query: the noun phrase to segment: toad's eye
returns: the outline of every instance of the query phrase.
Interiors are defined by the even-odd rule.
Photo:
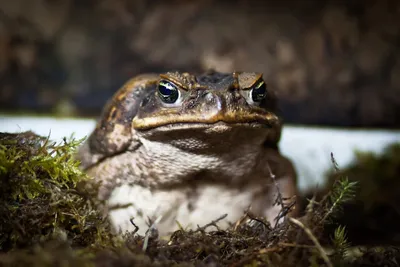
[[[260,102],[265,98],[267,93],[265,81],[261,81],[252,88],[250,93],[251,95],[252,100],[255,102]]]
[[[159,83],[157,90],[158,94],[158,95],[163,102],[168,104],[172,104],[176,102],[178,100],[179,96],[179,90],[177,86],[171,82],[165,80],[161,80]]]

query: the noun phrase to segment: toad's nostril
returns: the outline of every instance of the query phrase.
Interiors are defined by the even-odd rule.
[[[219,111],[223,109],[223,105],[221,97],[214,93],[211,92],[207,92],[203,94],[204,99],[204,103],[209,107],[215,107],[215,109]]]
[[[205,101],[208,103],[213,103],[211,102],[215,101],[215,97],[211,92],[207,92],[204,96]]]

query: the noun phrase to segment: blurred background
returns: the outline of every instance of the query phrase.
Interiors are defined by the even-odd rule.
[[[0,0],[0,113],[40,113],[65,116],[97,117],[106,101],[126,80],[137,74],[147,72],[162,72],[171,70],[202,71],[211,68],[221,71],[241,70],[262,72],[271,88],[277,90],[280,98],[282,114],[286,122],[294,124],[357,127],[400,128],[400,0],[347,0],[262,1],[248,0],[238,1],[196,0],[165,1],[125,0]]]

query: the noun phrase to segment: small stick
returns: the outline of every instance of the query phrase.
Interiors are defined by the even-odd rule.
[[[198,228],[195,232],[203,231],[210,226],[215,226],[218,230],[218,225],[217,227],[216,223],[222,220],[227,217],[228,214],[225,214],[221,216],[215,220],[214,220],[211,222],[207,224],[202,227],[198,227]]]
[[[277,199],[279,205],[281,205],[282,211],[285,207],[283,202],[283,198],[282,195],[280,191],[280,189],[275,176],[272,172],[272,171],[268,162],[267,163],[267,167],[270,175],[273,181],[276,188],[278,194]]]
[[[252,220],[256,221],[260,223],[265,227],[270,230],[271,228],[272,227],[268,224],[267,224],[261,220],[254,217],[252,214],[248,213],[247,216]]]
[[[281,242],[276,245],[280,246],[289,247],[300,248],[304,248],[311,249],[315,248],[315,246],[309,245],[296,244],[292,243]]]
[[[139,231],[139,227],[134,223],[134,217],[132,217],[131,219],[130,217],[130,222],[135,228],[134,232],[133,230],[133,235],[134,235]]]
[[[331,161],[336,172],[339,172],[339,166],[337,162],[334,157],[333,153],[331,151]]]
[[[310,229],[306,227],[303,223],[298,220],[293,218],[289,218],[290,221],[304,230],[304,231],[313,242],[320,253],[321,256],[327,265],[327,266],[332,267],[333,267],[333,265],[330,260],[325,251],[317,239],[313,234]]]
[[[289,207],[286,207],[283,201],[283,198],[280,190],[279,185],[274,174],[273,174],[269,164],[267,161],[267,165],[269,173],[274,183],[274,185],[277,191],[277,197],[276,202],[281,206],[281,210],[275,219],[276,221],[274,227],[275,229],[278,225],[279,221],[282,217],[285,217],[290,210],[295,204],[296,203],[292,203]]]
[[[160,215],[151,225],[147,231],[146,231],[143,245],[142,250],[143,252],[146,251],[148,246],[149,240],[152,234],[152,231],[155,230],[157,231],[157,225],[161,220],[163,216],[164,215]]]

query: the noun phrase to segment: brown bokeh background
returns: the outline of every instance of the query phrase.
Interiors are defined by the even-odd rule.
[[[0,0],[0,112],[16,112],[55,113],[63,115],[98,116],[103,105],[110,96],[130,77],[143,72],[161,72],[171,70],[200,71],[211,68],[221,71],[245,70],[263,72],[270,87],[278,91],[283,116],[287,122],[294,123],[324,125],[400,128],[400,28],[400,0],[365,1],[361,0],[335,1],[324,0],[282,1],[244,1],[190,0],[170,1],[152,0]]]

